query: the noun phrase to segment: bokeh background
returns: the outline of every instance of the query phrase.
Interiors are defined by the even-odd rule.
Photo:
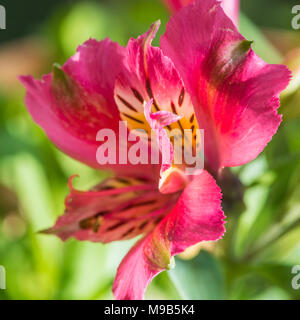
[[[78,173],[81,178],[76,180],[76,188],[88,189],[100,180],[103,175],[69,158],[56,149],[32,120],[26,111],[23,100],[25,92],[16,77],[21,74],[32,74],[38,77],[50,71],[53,62],[62,63],[75,52],[77,45],[91,37],[102,39],[107,36],[125,46],[129,38],[144,33],[153,21],[162,19],[161,35],[170,15],[160,0],[101,0],[96,1],[26,0],[0,0],[0,4],[7,8],[7,30],[0,30],[0,265],[5,266],[7,274],[7,290],[0,290],[0,299],[112,299],[111,287],[117,266],[133,242],[131,241],[106,245],[70,240],[65,243],[53,236],[39,234],[38,231],[52,226],[57,216],[64,212],[64,199],[68,192],[67,180],[70,175]],[[266,61],[272,63],[287,63],[293,71],[295,76],[292,84],[282,95],[280,112],[284,115],[284,120],[278,132],[266,149],[256,160],[242,167],[227,171],[222,182],[225,187],[223,207],[227,216],[227,232],[224,238],[216,244],[205,243],[190,250],[176,260],[177,267],[173,271],[161,273],[151,284],[145,297],[150,299],[300,299],[300,291],[292,288],[292,266],[300,264],[300,52],[300,32],[291,28],[292,7],[300,1],[284,0],[241,0],[241,32],[250,40],[254,40],[254,50]],[[159,35],[153,44],[159,45]]]

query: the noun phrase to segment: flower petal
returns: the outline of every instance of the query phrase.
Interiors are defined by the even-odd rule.
[[[96,93],[102,95],[107,102],[107,111],[112,117],[119,118],[119,113],[114,100],[113,94],[115,81],[116,77],[120,72],[123,67],[123,57],[125,53],[125,48],[108,39],[101,41],[90,39],[82,45],[78,47],[76,54],[68,60],[64,66],[64,70],[83,87],[88,93],[92,94]]]
[[[155,226],[172,208],[176,202],[178,195],[174,194],[166,196],[160,193],[153,182],[149,180],[118,176],[120,177],[109,178],[104,181],[93,189],[86,192],[77,190],[72,187],[72,177],[69,184],[71,191],[67,197],[65,202],[66,208],[65,213],[57,221],[54,227],[44,232],[58,235],[63,241],[70,237],[74,237],[79,240],[86,240],[105,243],[117,240],[124,240],[132,238],[140,234],[149,233]]]
[[[54,65],[53,73],[44,76],[42,80],[35,80],[29,76],[20,77],[21,81],[27,89],[26,104],[33,118],[45,131],[51,140],[62,150],[74,158],[94,167],[100,167],[96,161],[96,152],[97,148],[96,135],[100,128],[111,128],[116,130],[118,126],[119,113],[113,98],[113,87],[116,75],[120,72],[122,66],[123,48],[108,40],[101,41],[89,40],[78,48],[77,53],[69,59],[62,69]]]
[[[146,288],[154,276],[160,272],[170,267],[171,262],[171,257],[183,251],[188,247],[201,241],[216,240],[220,239],[224,233],[224,215],[221,208],[221,195],[220,190],[215,181],[205,170],[199,175],[195,176],[193,181],[185,188],[173,210],[164,218],[151,234],[142,239],[134,246],[123,260],[120,265],[114,282],[113,289],[114,294],[117,299],[143,299]]]
[[[121,72],[116,81],[115,90],[115,99],[121,114],[122,119],[126,121],[130,130],[143,129],[147,133],[142,137],[147,139],[147,143],[152,130],[154,127],[154,117],[160,118],[160,122],[164,121],[164,129],[159,130],[158,135],[162,144],[166,146],[167,157],[169,153],[170,139],[173,145],[175,140],[177,145],[174,149],[174,158],[176,163],[185,166],[182,159],[184,147],[192,153],[197,147],[197,140],[198,126],[189,94],[187,93],[180,77],[171,60],[162,54],[161,48],[151,47],[151,42],[159,26],[159,22],[155,22],[148,31],[137,39],[131,39],[128,44],[124,61],[126,67]],[[151,98],[153,102],[151,105],[152,118],[146,119],[144,109],[144,103],[148,104]],[[165,161],[162,167],[162,171],[167,170],[172,161]],[[189,130],[189,135],[183,130]],[[163,151],[161,156],[164,157]]]
[[[145,292],[147,287],[155,276],[164,269],[155,269],[151,267],[144,254],[144,248],[147,244],[151,235],[151,234],[137,242],[130,250],[122,261],[118,269],[113,285],[113,292],[116,299],[121,300],[143,300]]]
[[[178,11],[179,10],[183,7],[193,2],[195,0],[163,0],[171,11],[174,12]]]
[[[222,0],[222,4],[221,4],[224,10],[224,11],[228,16],[235,24],[236,25],[238,25],[239,15],[239,0]],[[194,2],[194,0],[163,0],[172,12],[175,12],[179,10],[183,7]],[[205,1],[207,0],[203,0],[201,1]]]
[[[199,127],[204,129],[205,135],[205,155],[208,166],[212,172],[217,172],[221,167],[242,165],[255,158],[264,148],[275,133],[280,123],[281,119],[276,110],[279,105],[278,95],[286,87],[290,79],[290,73],[285,66],[277,65],[270,65],[261,60],[250,47],[251,43],[243,38],[220,7],[220,3],[214,0],[201,1],[196,0],[194,4],[182,9],[170,19],[165,35],[161,38],[161,44],[164,54],[170,57],[179,71],[192,98]]]
[[[188,128],[197,127],[196,119],[194,115],[194,110],[189,96],[186,92],[181,79],[171,60],[162,54],[161,48],[151,47],[151,42],[159,26],[159,22],[155,22],[150,28],[148,32],[142,35],[137,39],[131,39],[128,44],[125,57],[125,67],[121,72],[116,81],[115,90],[115,99],[121,114],[122,119],[128,122],[129,129],[143,129],[150,134],[150,127],[145,118],[144,111],[144,102],[148,102],[151,98],[153,100],[152,112],[166,111],[182,117],[165,129],[177,129],[181,131]]]
[[[127,164],[119,164],[118,160],[114,163],[100,164],[97,160],[96,155],[101,142],[97,141],[97,134],[100,129],[111,129],[116,135],[116,153],[120,155],[120,150],[127,152],[128,146],[125,139],[119,139],[119,121],[121,121],[119,111],[114,101],[113,89],[116,76],[123,67],[123,60],[124,48],[107,39],[103,41],[89,40],[79,47],[77,53],[67,61],[65,65],[61,68],[55,64],[51,74],[44,76],[42,80],[35,80],[31,77],[20,77],[27,90],[26,103],[29,111],[36,122],[43,128],[50,139],[63,151],[72,157],[95,168],[109,168],[119,172],[134,173],[138,175],[142,172],[155,175],[154,171],[159,172],[159,168],[155,169],[151,164],[142,166]]]
[[[239,23],[240,1],[241,0],[222,0],[222,4],[221,4],[224,11],[227,15],[237,27]]]
[[[36,123],[43,128],[52,142],[60,149],[72,157],[93,167],[97,167],[96,156],[97,145],[89,143],[75,135],[72,134],[60,121],[57,116],[53,111],[51,107],[51,92],[50,88],[52,75],[47,75],[41,80],[36,80],[30,76],[22,76],[20,79],[27,90],[25,101],[29,112]]]

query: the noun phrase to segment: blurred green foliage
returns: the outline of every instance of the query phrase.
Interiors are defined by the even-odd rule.
[[[42,235],[37,232],[51,226],[64,209],[64,199],[68,192],[67,183],[68,176],[77,173],[81,176],[77,183],[78,188],[88,189],[104,177],[105,173],[95,171],[65,156],[51,144],[45,135],[33,122],[24,107],[24,91],[15,78],[2,72],[0,80],[0,265],[5,266],[7,274],[7,290],[0,290],[0,299],[112,299],[111,286],[118,265],[133,242],[129,241],[104,245],[70,240],[65,243],[52,236]],[[266,149],[256,160],[242,167],[231,170],[243,186],[242,206],[233,206],[227,213],[227,234],[209,252],[202,250],[195,258],[186,261],[176,257],[177,268],[159,275],[149,287],[146,297],[156,299],[300,299],[300,290],[294,290],[291,285],[293,265],[300,264],[300,112],[299,88],[293,91],[293,97],[286,95],[282,101],[283,123],[278,132]],[[125,46],[129,37],[136,36],[145,31],[153,21],[160,19],[163,24],[154,44],[159,45],[159,35],[163,33],[169,15],[159,0],[53,1],[43,1],[31,0],[21,5],[20,1],[11,0],[3,3],[8,9],[8,29],[0,32],[0,58],[17,74],[31,69],[33,57],[31,52],[19,50],[22,57],[22,68],[17,70],[15,54],[1,54],[6,50],[18,50],[19,41],[35,38],[41,48],[50,48],[38,69],[34,68],[32,72],[39,76],[44,72],[49,72],[54,61],[62,63],[74,52],[78,44],[91,37],[99,39],[109,37]],[[284,56],[261,30],[262,26],[284,28],[294,34],[290,26],[291,2],[285,1],[262,1],[242,1],[241,31],[247,38],[254,41],[254,49],[268,62],[281,62]],[[260,6],[268,10],[267,19],[263,21],[260,9],[255,16],[252,11]],[[16,44],[13,48],[6,46],[12,41]],[[285,117],[285,110],[289,111]]]

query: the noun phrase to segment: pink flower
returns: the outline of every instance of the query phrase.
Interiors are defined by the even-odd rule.
[[[155,131],[162,156],[169,159],[160,165],[142,164],[117,164],[108,167],[116,173],[114,177],[107,179],[88,192],[74,189],[70,180],[70,193],[66,199],[66,210],[49,233],[54,233],[64,240],[72,236],[79,240],[87,240],[105,243],[142,236],[120,264],[113,287],[116,299],[142,299],[147,286],[155,275],[171,266],[173,256],[201,241],[220,239],[224,233],[224,215],[221,208],[221,192],[214,179],[224,167],[242,165],[255,158],[271,139],[280,124],[281,118],[276,111],[279,105],[279,94],[288,84],[291,74],[285,66],[265,64],[250,48],[251,43],[243,38],[215,0],[197,1],[193,4],[183,8],[171,18],[161,42],[161,48],[150,46],[160,24],[155,22],[148,32],[136,39],[131,39],[125,49],[109,40],[100,41],[90,40],[84,43],[62,68],[54,66],[53,72],[39,81],[29,76],[20,78],[27,89],[26,104],[33,118],[45,131],[49,137],[58,147],[71,156],[95,168],[103,168],[96,160],[96,154],[99,144],[96,140],[98,129],[109,128],[117,132],[118,120],[127,120],[128,131],[138,128]],[[192,176],[186,176],[184,169],[188,165],[174,166],[175,149],[165,133],[171,128],[189,129],[205,128],[205,169]],[[162,146],[169,146],[171,153],[167,157]],[[119,149],[128,148],[118,140]],[[196,143],[193,138],[189,143],[194,147]]]
[[[239,0],[219,0],[222,2],[221,5],[224,11],[233,22],[236,25],[238,25],[239,15]],[[179,10],[183,7],[194,2],[196,0],[163,0],[171,11],[171,12],[175,12]],[[207,0],[201,0],[204,2]]]

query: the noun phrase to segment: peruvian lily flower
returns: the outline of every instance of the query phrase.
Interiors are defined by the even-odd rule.
[[[70,179],[70,194],[66,197],[66,212],[48,232],[56,234],[64,241],[72,236],[79,240],[87,240],[105,243],[113,241],[130,239],[141,236],[120,264],[113,286],[114,295],[118,299],[142,299],[148,285],[154,276],[172,266],[172,257],[198,242],[220,239],[224,233],[224,216],[221,206],[221,192],[215,180],[223,167],[242,165],[255,158],[264,148],[278,128],[281,119],[276,110],[279,105],[279,94],[288,84],[291,74],[285,66],[266,64],[251,50],[251,43],[241,36],[216,0],[198,1],[180,10],[171,19],[161,40],[161,48],[153,47],[151,43],[160,24],[155,22],[148,32],[135,39],[131,39],[125,49],[109,40],[100,41],[89,40],[79,47],[77,53],[61,68],[54,66],[53,72],[39,81],[28,76],[20,78],[27,90],[26,105],[34,120],[42,127],[53,142],[68,155],[100,170],[106,167],[95,160],[99,143],[96,138],[99,129],[108,128],[117,132],[119,119],[126,120],[128,133],[135,129],[154,130],[157,136],[158,145],[163,154],[163,145],[170,145],[170,158],[163,165],[149,164],[117,164],[107,166],[116,173],[87,192],[75,190]],[[166,134],[170,128],[191,129],[203,128],[205,133],[205,168],[188,177],[183,167],[174,165],[175,150],[171,141]],[[128,146],[117,140],[118,149],[122,150]]]
[[[224,11],[236,26],[238,25],[239,17],[239,4],[240,0],[221,0],[221,5]],[[163,0],[171,12],[175,12],[179,10],[183,7],[194,2],[196,0]],[[205,1],[207,0],[203,0],[201,1]]]

